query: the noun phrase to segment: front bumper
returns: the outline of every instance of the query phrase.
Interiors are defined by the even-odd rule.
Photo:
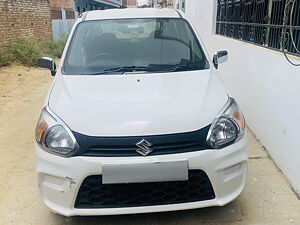
[[[92,215],[111,215],[173,211],[207,207],[214,206],[222,206],[232,201],[238,197],[244,188],[247,174],[247,162],[248,156],[246,136],[237,142],[221,150],[205,150],[187,153],[156,156],[140,157],[80,157],[64,158],[48,153],[36,146],[36,169],[38,176],[38,182],[40,193],[45,204],[54,212],[67,216],[72,216],[79,215],[83,216]],[[102,169],[101,165],[107,163],[123,163],[138,162],[143,163],[156,162],[175,161],[177,160],[187,160],[189,170],[203,170],[208,176],[212,184],[215,194],[215,199],[203,201],[168,205],[143,206],[139,207],[108,208],[86,209],[79,209],[74,207],[78,191],[84,179],[89,176],[102,174]]]

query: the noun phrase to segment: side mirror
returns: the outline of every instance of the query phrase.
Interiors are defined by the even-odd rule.
[[[227,61],[228,59],[228,52],[226,51],[219,51],[215,53],[213,57],[213,63],[216,69],[218,69],[218,65]]]
[[[56,65],[54,59],[47,57],[42,57],[37,59],[37,65],[42,68],[46,68],[50,70],[51,71],[51,75],[54,76],[55,76],[56,72]]]

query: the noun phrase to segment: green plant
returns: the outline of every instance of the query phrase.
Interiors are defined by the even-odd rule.
[[[5,50],[1,50],[0,53],[0,67],[5,66],[6,66],[10,65],[13,60],[13,56],[9,51]]]
[[[46,55],[44,55],[50,57],[55,58],[60,58],[62,55],[64,48],[65,45],[67,40],[67,37],[63,37],[55,41],[47,41],[43,42],[40,44],[40,48],[43,50]]]
[[[18,37],[20,38],[17,38],[16,42],[12,43],[8,50],[13,57],[13,61],[24,65],[30,66],[34,66],[37,57],[41,57],[44,53],[40,47],[37,42],[27,39],[23,37]]]
[[[11,45],[4,49],[0,51],[0,67],[10,65],[11,63],[16,62],[26,66],[36,66],[36,59],[39,57],[46,56],[54,58],[61,57],[67,39],[68,38],[64,37],[56,41],[45,41],[41,42],[30,40],[24,37],[18,37],[15,42],[11,43]]]

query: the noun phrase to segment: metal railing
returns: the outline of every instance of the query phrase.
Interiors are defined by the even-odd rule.
[[[271,49],[283,51],[300,57],[300,0],[217,0],[217,11],[216,34],[263,46]]]

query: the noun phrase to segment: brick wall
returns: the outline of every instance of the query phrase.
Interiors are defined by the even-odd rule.
[[[73,0],[49,0],[51,9],[60,9],[69,10],[73,10],[74,2]]]
[[[13,42],[16,38],[20,36],[24,36],[36,40],[48,40],[52,38],[51,21],[51,15],[50,11],[49,0],[0,0],[0,48],[7,46],[11,42]]]
[[[127,0],[127,7],[130,8],[136,8],[137,6],[137,0]]]

